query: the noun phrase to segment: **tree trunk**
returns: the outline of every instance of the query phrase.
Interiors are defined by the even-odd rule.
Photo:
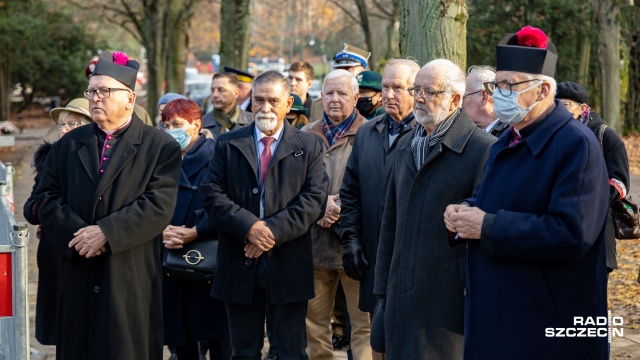
[[[221,65],[234,67],[242,70],[246,70],[248,63],[249,38],[250,22],[250,0],[222,0],[221,5],[221,32],[220,49]]]
[[[144,9],[145,14],[143,30],[141,37],[147,51],[147,70],[148,74],[147,101],[147,111],[153,120],[157,114],[157,102],[163,91],[163,81],[165,73],[164,42],[164,35],[162,19],[164,11],[162,7],[158,6],[157,2],[154,2]]]
[[[185,70],[187,59],[189,42],[188,33],[195,10],[200,0],[191,0],[188,5],[185,5],[183,0],[170,0],[166,18],[166,22],[171,30],[167,32],[166,71],[166,92],[184,93],[184,86]]]
[[[386,30],[387,34],[387,46],[385,57],[387,59],[396,57],[397,51],[397,43],[395,40],[395,34],[398,23],[399,15],[399,9],[398,0],[394,0],[392,6],[393,4],[393,15],[389,22]]]
[[[626,20],[626,38],[629,54],[629,77],[627,99],[625,110],[625,119],[623,129],[628,131],[631,130],[640,130],[640,30],[637,25],[640,24],[640,0],[636,0],[634,7],[629,9],[630,15]]]
[[[0,52],[0,89],[1,99],[0,108],[3,110],[0,114],[0,121],[10,121],[11,105],[10,99],[11,91],[11,69],[9,45],[8,43],[4,43]]]
[[[602,109],[601,114],[606,123],[617,132],[621,132],[620,111],[620,25],[619,21],[620,15],[619,7],[614,0],[593,0],[593,5],[595,17],[599,35],[598,54],[598,59],[601,75],[602,87]]]
[[[468,17],[468,11],[465,0],[400,0],[400,27],[399,31],[400,37],[400,53],[402,57],[413,56],[422,64],[438,58],[444,58],[450,60],[460,66],[463,70],[466,69],[466,25]]]
[[[368,50],[371,54],[368,60],[368,65],[370,70],[375,71],[377,67],[377,63],[375,62],[374,49],[373,39],[371,31],[368,11],[365,0],[355,0],[358,10],[361,21],[360,20],[360,25],[363,31],[365,37],[365,41]]]
[[[578,77],[577,82],[581,84],[586,87],[588,82],[589,76],[589,69],[591,49],[591,43],[589,35],[584,35],[581,40],[580,47],[580,58],[578,72]]]

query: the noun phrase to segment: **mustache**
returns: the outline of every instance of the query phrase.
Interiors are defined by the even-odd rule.
[[[271,113],[264,113],[261,111],[256,115],[256,119],[259,120],[269,120],[274,121],[272,120],[277,120],[277,116],[275,114]]]

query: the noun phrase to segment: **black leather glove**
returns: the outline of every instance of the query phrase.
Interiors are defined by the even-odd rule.
[[[363,276],[363,269],[369,267],[369,263],[366,258],[361,243],[356,240],[349,240],[343,243],[343,250],[342,259],[344,271],[349,278],[360,281]]]

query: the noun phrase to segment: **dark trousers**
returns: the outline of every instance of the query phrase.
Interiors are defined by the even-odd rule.
[[[306,319],[307,301],[283,304],[269,305],[268,288],[268,275],[262,264],[258,264],[252,304],[226,303],[230,331],[232,350],[232,359],[260,360],[264,341],[264,330],[267,307],[271,316],[273,333],[278,345],[278,355],[280,360],[307,360],[308,356],[305,351],[306,345]]]
[[[199,344],[206,346],[204,347],[210,351],[210,360],[228,360],[231,355],[231,349],[228,339],[217,339],[215,340],[203,341]],[[194,341],[182,346],[176,346],[176,352],[179,360],[200,360],[200,354],[198,342]]]

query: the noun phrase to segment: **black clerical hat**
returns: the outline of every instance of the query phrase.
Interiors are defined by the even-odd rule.
[[[529,26],[525,26],[515,34],[511,33],[506,35],[497,46],[497,71],[513,71],[534,74],[539,74],[554,77],[555,69],[558,56],[554,44],[550,41],[542,30]]]
[[[120,52],[115,52],[101,51],[99,58],[92,75],[103,75],[111,77],[119,81],[134,91],[137,78],[137,73],[140,66],[138,62],[133,60],[129,60],[128,56],[124,53]]]

